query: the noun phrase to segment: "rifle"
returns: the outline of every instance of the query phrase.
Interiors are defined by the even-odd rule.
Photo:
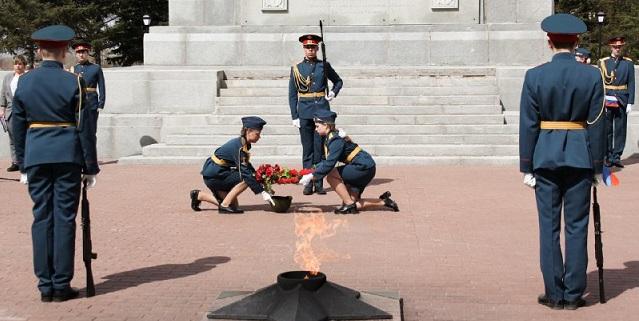
[[[327,71],[327,65],[326,54],[324,38],[323,33],[323,25],[322,20],[319,20],[320,31],[322,40],[321,43],[321,48],[323,64],[323,81],[325,88],[325,95],[328,96],[329,88],[328,84]]]
[[[593,186],[593,200],[594,198],[593,207],[594,230],[595,234],[595,251],[596,263],[598,270],[599,296],[600,303],[606,303],[605,292],[604,288],[603,267],[603,248],[601,234],[602,234],[601,227],[600,207],[597,198],[597,188]]]
[[[91,297],[95,295],[95,288],[91,264],[91,259],[97,259],[97,253],[92,253],[92,246],[90,226],[90,211],[89,202],[87,196],[87,182],[84,180],[82,191],[81,217],[83,241],[83,260],[86,271],[86,289],[87,297]]]

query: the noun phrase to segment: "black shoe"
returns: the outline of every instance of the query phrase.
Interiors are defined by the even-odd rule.
[[[53,300],[53,294],[51,293],[41,293],[41,302],[52,302]]]
[[[7,172],[14,172],[19,170],[19,168],[17,164],[13,163],[12,162],[11,166],[6,169]]]
[[[190,190],[191,206],[192,210],[195,211],[200,211],[202,210],[198,207],[201,203],[202,202],[198,200],[198,197],[200,190],[192,190],[191,192]]]
[[[310,183],[304,187],[303,192],[304,195],[312,195],[313,193],[313,185],[314,184]]]
[[[385,206],[391,209],[395,212],[399,212],[399,209],[397,203],[390,198],[391,194],[391,192],[389,191],[387,191],[385,192],[379,196],[379,199],[382,199],[384,202],[384,206]]]
[[[380,197],[378,198],[383,200],[391,197],[391,192],[389,191],[387,191],[385,192],[379,196]]]
[[[620,162],[622,161],[614,161],[616,162],[612,162],[611,165],[612,165],[619,168],[624,168],[625,166]]]
[[[578,299],[574,301],[566,301],[564,305],[564,309],[569,310],[575,310],[579,308],[580,307],[585,306],[585,300],[581,298]]]
[[[344,204],[340,207],[334,210],[334,213],[337,214],[357,214],[359,211],[357,209],[355,201],[353,204],[347,205]]]
[[[227,207],[220,205],[218,209],[218,212],[222,214],[241,214],[245,212],[243,210],[236,207],[230,206]]]
[[[564,304],[563,301],[556,302],[549,299],[545,294],[542,294],[538,296],[538,300],[537,300],[539,304],[543,305],[555,310],[559,310],[564,308]]]
[[[320,195],[324,195],[327,194],[326,192],[323,188],[323,182],[321,181],[317,181],[315,184],[315,193]]]
[[[391,209],[395,212],[399,212],[399,210],[398,206],[396,202],[389,198],[385,198],[387,199],[384,199],[384,206],[385,206]]]
[[[53,294],[52,299],[55,302],[62,302],[73,299],[77,298],[79,295],[79,291],[75,289],[69,287],[69,288],[62,290],[54,290]]]

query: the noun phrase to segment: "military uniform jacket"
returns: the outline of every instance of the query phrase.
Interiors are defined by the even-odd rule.
[[[20,77],[18,87],[15,93],[13,104],[13,122],[14,138],[17,160],[21,172],[32,166],[43,164],[60,163],[74,163],[82,166],[84,174],[97,174],[99,170],[96,149],[96,137],[91,130],[92,126],[89,108],[85,108],[82,78],[64,70],[61,63],[47,60],[42,62],[41,67],[31,71]],[[29,128],[31,123],[73,123],[74,125],[65,127],[59,126],[36,128]]]
[[[605,136],[605,123],[603,119],[603,84],[600,74],[596,68],[576,62],[573,53],[557,53],[550,62],[536,67],[527,71],[523,86],[520,107],[519,149],[520,153],[520,172],[531,173],[537,169],[555,169],[561,167],[568,167],[592,169],[597,173],[601,172],[606,149]],[[570,121],[587,122],[587,130],[540,129],[540,121]]]
[[[5,108],[5,119],[9,120],[11,118],[12,106],[13,96],[10,85],[15,75],[14,71],[5,76],[1,85],[0,94],[0,108]]]
[[[255,180],[255,170],[250,161],[250,153],[251,145],[245,142],[244,138],[238,137],[230,140],[219,148],[215,150],[214,155],[206,160],[201,173],[203,177],[214,177],[219,175],[223,172],[233,171],[234,170],[239,172],[241,178],[255,194],[261,193],[265,189]]]
[[[616,96],[620,102],[624,107],[628,104],[634,104],[635,94],[635,75],[634,64],[630,58],[624,57],[615,58],[613,57],[607,57],[599,60],[599,65],[602,75],[604,76],[605,86],[620,86],[627,85],[628,88],[623,90],[610,89],[606,88],[606,95]]]
[[[87,98],[90,104],[89,106],[92,110],[104,108],[105,102],[105,82],[102,69],[99,65],[88,62],[82,64],[78,64],[73,67],[71,71],[79,75],[83,78],[87,88],[90,88],[87,94]],[[97,92],[93,91],[97,88]]]
[[[337,162],[340,162],[358,167],[363,170],[375,167],[375,163],[370,154],[363,150],[355,143],[349,140],[348,141],[338,135],[337,131],[333,131],[327,135],[324,146],[325,159],[319,163],[313,174],[316,179],[320,179],[324,177],[336,166]]]
[[[311,61],[305,58],[304,60],[291,68],[289,87],[289,103],[292,119],[313,119],[313,116],[317,110],[325,109],[326,110],[330,109],[329,103],[322,97],[299,97],[299,94],[320,93],[325,91],[326,85],[324,82],[324,62],[320,60]],[[343,85],[343,81],[327,61],[326,66],[327,78],[334,84],[331,90],[337,96]],[[301,79],[296,80],[295,71],[296,67],[299,72]]]

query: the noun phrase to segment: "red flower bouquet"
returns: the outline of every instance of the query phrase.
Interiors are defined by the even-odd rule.
[[[285,167],[281,167],[277,164],[273,165],[269,164],[262,164],[257,169],[255,175],[257,182],[263,185],[264,189],[269,193],[274,194],[272,187],[273,184],[297,184],[302,176],[313,172],[313,169],[305,169],[301,170],[291,169]]]

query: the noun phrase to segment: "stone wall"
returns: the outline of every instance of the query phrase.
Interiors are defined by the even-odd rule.
[[[260,25],[315,25],[320,18],[327,24],[338,25],[382,25],[405,24],[470,24],[483,22],[492,23],[532,23],[539,22],[553,11],[553,0],[548,0],[340,0],[169,0],[169,22],[171,26]]]

